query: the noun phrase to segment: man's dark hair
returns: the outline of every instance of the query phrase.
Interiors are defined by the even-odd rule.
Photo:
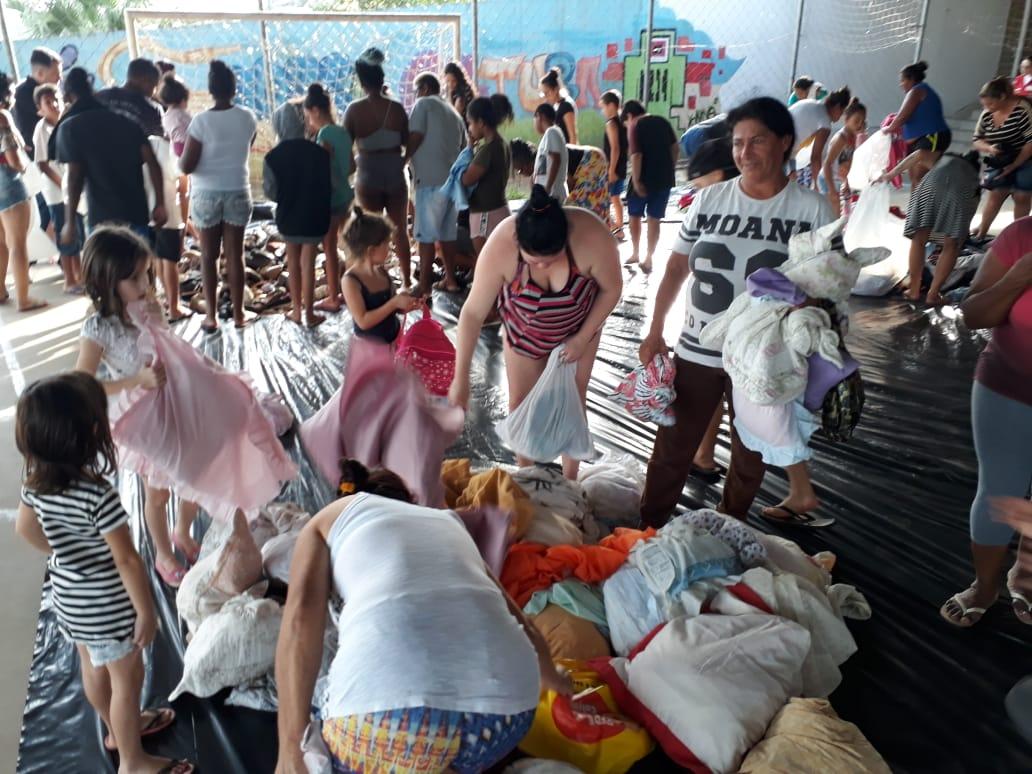
[[[130,61],[127,70],[127,80],[131,81],[136,80],[152,80],[156,85],[162,75],[159,69],[153,61],[145,58],[138,58]]]
[[[629,117],[638,117],[644,115],[646,112],[645,108],[639,100],[627,100],[624,104],[621,113],[621,118],[625,120]]]
[[[54,50],[44,47],[39,47],[32,50],[30,57],[30,66],[50,67],[56,64],[61,64],[61,57]]]
[[[556,120],[556,113],[555,109],[551,104],[545,103],[541,103],[536,107],[534,114],[536,116],[540,116],[548,122],[554,124]]]
[[[434,74],[429,72],[425,72],[415,77],[414,84],[417,90],[424,90],[431,95],[439,95],[441,90],[440,82]]]

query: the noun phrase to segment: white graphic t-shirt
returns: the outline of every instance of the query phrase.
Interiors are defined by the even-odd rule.
[[[760,267],[777,268],[787,259],[788,241],[792,235],[812,230],[833,221],[834,217],[826,197],[790,182],[775,197],[763,200],[751,198],[741,191],[738,178],[707,187],[698,193],[685,216],[673,251],[689,256],[691,271],[686,290],[685,324],[675,350],[676,355],[685,360],[716,368],[722,367],[721,353],[699,345],[699,335],[703,327],[729,307],[733,299],[746,289],[746,278]]]
[[[552,162],[550,152],[559,154],[559,169],[549,194],[559,200],[560,204],[564,203],[567,196],[568,152],[566,142],[560,129],[554,125],[547,128],[540,140],[535,161],[534,183],[545,187]]]

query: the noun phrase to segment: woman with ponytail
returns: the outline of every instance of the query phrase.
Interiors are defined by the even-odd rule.
[[[309,86],[303,105],[305,121],[316,142],[329,152],[332,187],[330,206],[330,225],[322,244],[326,258],[327,298],[318,305],[323,311],[338,312],[341,306],[340,261],[338,247],[339,234],[350,210],[354,195],[350,182],[350,177],[356,169],[351,136],[345,128],[335,123],[330,95],[319,82]]]
[[[570,681],[557,672],[543,638],[493,576],[456,512],[416,506],[400,477],[386,470],[370,470],[350,459],[340,464],[340,497],[308,522],[298,539],[291,567],[291,584],[276,654],[276,680],[279,691],[279,772],[307,771],[300,744],[309,726],[314,685],[322,660],[327,608],[331,589],[345,601],[338,624],[337,650],[329,672],[327,710],[321,733],[335,770],[372,771],[386,765],[382,745],[390,749],[392,771],[485,771],[509,754],[529,730],[542,688],[569,695]]]
[[[581,208],[561,206],[541,185],[534,185],[530,198],[515,216],[506,217],[488,239],[479,258],[471,290],[459,319],[455,378],[448,396],[453,404],[466,408],[469,398],[469,374],[473,351],[486,318],[497,306],[505,336],[504,349],[510,412],[520,405],[540,377],[553,349],[562,346],[564,362],[577,363],[577,386],[584,400],[599,341],[599,332],[621,297],[622,280],[616,243],[605,224],[595,214]],[[563,459],[564,474],[575,479],[578,468],[577,460]]]
[[[556,124],[562,132],[567,144],[578,144],[578,134],[576,121],[577,113],[576,107],[563,85],[561,71],[558,67],[552,67],[546,75],[541,78],[540,83],[542,96],[553,106],[556,112]]]

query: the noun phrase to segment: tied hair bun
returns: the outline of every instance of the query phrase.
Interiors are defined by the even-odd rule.
[[[370,471],[361,463],[356,460],[343,457],[340,461],[340,475],[338,493],[342,496],[353,494],[364,491],[369,481]]]
[[[542,214],[548,211],[554,205],[558,206],[558,201],[547,192],[543,185],[539,184],[534,184],[528,202],[531,209],[537,214]]]

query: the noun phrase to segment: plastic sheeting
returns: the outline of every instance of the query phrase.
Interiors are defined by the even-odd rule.
[[[974,630],[956,630],[938,617],[940,603],[971,581],[966,514],[976,481],[968,408],[972,370],[983,341],[946,311],[918,310],[895,300],[855,300],[850,350],[862,362],[868,405],[853,441],[843,446],[817,441],[812,474],[826,514],[838,518],[834,528],[817,531],[782,530],[809,551],[832,550],[839,556],[835,580],[859,587],[875,609],[871,621],[849,624],[860,649],[843,667],[844,682],[830,699],[843,718],[856,723],[896,772],[1032,771],[1032,752],[1007,719],[1003,705],[1006,692],[1032,666],[1027,658],[1032,632],[1019,624],[1006,606],[996,606]],[[197,317],[183,325],[183,336],[228,367],[247,369],[260,389],[281,392],[297,417],[309,417],[338,386],[351,323],[344,312],[312,332],[271,316],[238,334],[224,327],[221,336],[203,337]],[[76,652],[58,634],[52,613],[43,606],[30,674],[18,770],[116,772],[112,759],[101,750],[99,725],[81,693]],[[179,720],[171,730],[146,742],[155,753],[192,757],[207,772],[272,772],[276,756],[275,716],[222,705],[225,691],[207,702],[186,697],[175,702]],[[634,364],[648,306],[644,284],[628,282],[623,301],[607,322],[588,396],[588,417],[597,444],[645,460],[650,453],[653,431],[605,398]],[[449,454],[485,462],[512,461],[492,429],[505,414],[506,392],[497,328],[483,334],[475,356],[471,408],[465,432]],[[155,585],[163,629],[149,655],[144,699],[162,702],[180,678],[184,644],[171,593]],[[285,441],[302,468],[300,477],[282,495],[314,513],[333,495],[301,454],[295,435]],[[712,506],[719,498],[719,490],[692,482],[681,499],[690,507]],[[782,471],[770,471],[756,505],[776,503],[787,490]],[[138,527],[142,519],[141,492],[135,480],[126,480],[122,491]],[[453,300],[438,295],[434,313],[450,325],[458,312]],[[638,764],[641,771],[667,771],[670,765],[653,756]],[[717,455],[727,462],[727,426]]]

